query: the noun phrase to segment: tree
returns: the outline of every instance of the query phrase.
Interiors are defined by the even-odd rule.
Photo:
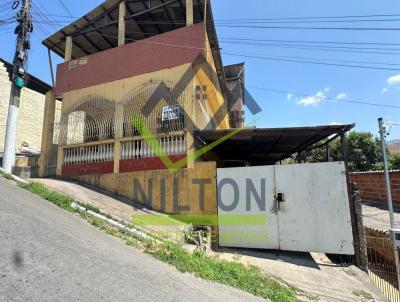
[[[394,154],[395,153],[391,153],[389,156],[389,163],[390,169],[396,169],[396,170],[400,169],[400,153]]]
[[[351,131],[347,137],[348,151],[349,169],[352,171],[358,171],[379,170],[383,169],[383,157],[381,151],[380,142],[378,138],[374,137],[372,133],[366,132],[361,132]],[[333,145],[333,149],[332,156],[334,160],[339,160],[342,158],[341,153],[340,142],[336,141]]]
[[[379,170],[383,170],[383,161],[381,152],[380,141],[369,132],[361,132],[351,131],[347,136],[348,153],[349,167],[350,171],[358,171]],[[341,161],[343,158],[340,139],[337,139],[329,144],[329,161]],[[317,162],[326,161],[327,157],[325,147],[308,152],[305,161],[308,162]],[[391,165],[396,165],[396,158]]]

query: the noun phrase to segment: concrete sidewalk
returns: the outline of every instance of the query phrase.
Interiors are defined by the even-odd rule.
[[[158,235],[164,235],[169,239],[176,243],[180,244],[184,244],[184,234],[186,229],[191,226],[170,218],[166,215],[148,209],[141,205],[127,199],[89,185],[86,185],[71,181],[46,178],[40,179],[33,179],[33,181],[41,183],[50,189],[69,196],[80,203],[87,204],[97,208],[106,214],[110,214],[113,218],[128,224],[133,225],[137,228],[148,233],[154,233]],[[141,219],[144,217],[156,217],[162,215],[162,221],[168,221],[168,225],[139,225],[135,224],[135,216]]]
[[[330,261],[325,254],[258,250],[222,248],[214,253],[219,259],[233,260],[238,261],[244,264],[258,267],[268,274],[276,277],[301,290],[305,294],[298,297],[300,301],[339,302],[357,301],[374,302],[383,302],[387,300],[375,285],[373,284],[368,275],[353,265],[348,266],[338,265]]]

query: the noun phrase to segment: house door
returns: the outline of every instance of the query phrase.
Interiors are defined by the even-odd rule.
[[[328,163],[268,166],[245,168],[218,169],[218,195],[219,213],[218,211],[220,242],[220,246],[274,249],[279,249],[291,251],[332,253],[337,254],[354,254],[351,220],[344,163],[340,162]]]

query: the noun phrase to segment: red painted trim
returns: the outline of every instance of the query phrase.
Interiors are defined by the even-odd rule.
[[[200,57],[205,57],[204,50],[204,25],[201,23],[188,27],[184,27],[123,46],[96,53],[87,57],[87,63],[77,67],[75,70],[69,70],[69,62],[57,65],[57,75],[55,91],[57,95],[67,92],[127,78],[143,74],[179,66],[188,63],[193,63]]]
[[[167,168],[161,160],[157,157],[152,157],[154,158],[147,158],[127,160],[121,160],[119,166],[119,172],[121,173],[134,172],[152,170],[162,170],[167,169]],[[172,162],[176,162],[185,158],[187,156],[183,155],[177,155],[169,157]]]
[[[115,162],[111,161],[110,162],[92,163],[88,164],[72,165],[63,165],[61,175],[64,176],[80,176],[84,175],[103,174],[109,174],[114,172],[114,163]]]

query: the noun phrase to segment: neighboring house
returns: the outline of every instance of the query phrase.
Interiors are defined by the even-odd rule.
[[[22,146],[29,147],[40,151],[41,146],[43,121],[45,104],[45,94],[53,88],[51,86],[31,75],[28,75],[27,87],[22,89],[18,124],[18,128],[16,146],[16,152],[21,152]],[[12,71],[12,64],[0,58],[0,154],[4,149],[4,145],[7,119],[10,95],[11,85],[10,79]]]

